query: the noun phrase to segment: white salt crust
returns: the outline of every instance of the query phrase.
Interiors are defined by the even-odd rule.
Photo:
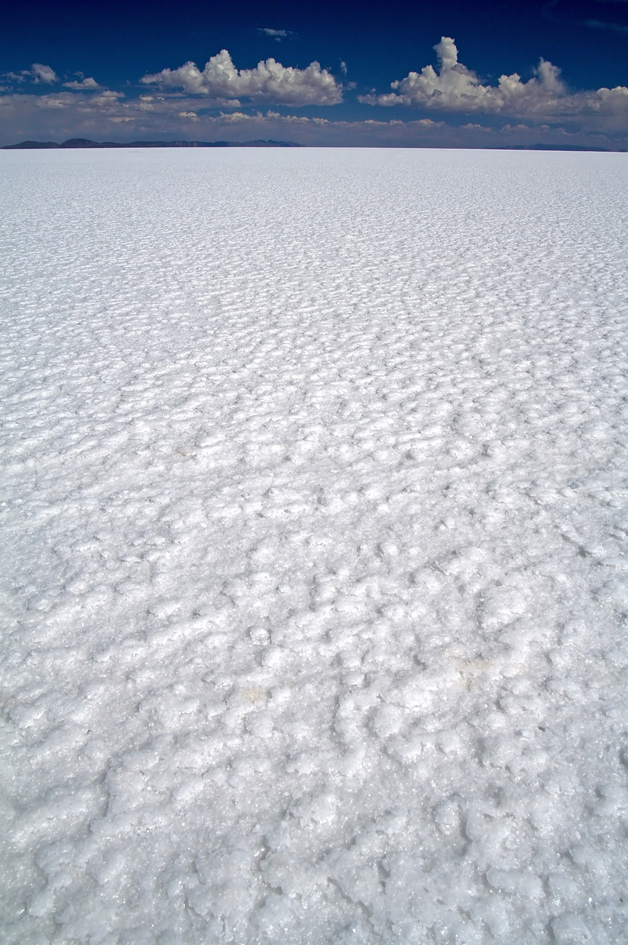
[[[628,698],[626,617],[628,612],[628,155],[380,150],[1,152],[0,157],[1,362],[2,698],[2,942],[6,945],[389,945],[624,944],[628,939]]]

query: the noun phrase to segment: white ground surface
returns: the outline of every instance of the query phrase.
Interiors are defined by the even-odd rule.
[[[258,945],[624,943],[628,940],[628,450],[628,155],[470,152],[228,150],[218,151],[3,153],[1,193],[2,324],[3,734],[3,944]]]

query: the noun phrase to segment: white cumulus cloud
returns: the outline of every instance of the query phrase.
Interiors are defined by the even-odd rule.
[[[98,82],[92,77],[88,77],[78,80],[69,81],[62,84],[66,87],[75,90],[93,90],[101,88]]]
[[[443,36],[435,48],[439,62],[438,72],[432,65],[427,65],[419,72],[412,71],[403,79],[391,83],[392,92],[378,95],[374,94],[359,97],[360,102],[383,106],[404,105],[446,112],[500,114],[514,116],[523,116],[543,120],[555,118],[600,117],[614,118],[618,125],[628,120],[628,88],[621,86],[612,89],[602,88],[597,90],[570,93],[560,76],[560,69],[542,58],[532,79],[523,82],[519,74],[502,75],[496,85],[484,84],[476,73],[458,61],[458,52],[454,39]]]
[[[39,63],[33,63],[31,70],[31,74],[35,83],[42,83],[51,84],[58,81],[58,77],[54,71],[50,66]]]
[[[192,94],[200,94],[226,102],[236,99],[245,98],[295,106],[312,105],[332,105],[342,101],[342,89],[331,73],[321,67],[318,62],[313,62],[303,70],[292,67],[286,67],[272,58],[262,61],[253,69],[236,70],[228,50],[224,50],[210,58],[202,71],[191,61],[176,69],[164,69],[160,72],[144,76],[140,81],[144,84],[151,84],[166,88],[178,88]]]
[[[8,72],[3,74],[3,78],[8,79],[10,83],[20,83],[31,82],[35,84],[52,84],[60,80],[55,72],[50,66],[39,63],[33,63],[30,69],[24,69],[17,72]]]

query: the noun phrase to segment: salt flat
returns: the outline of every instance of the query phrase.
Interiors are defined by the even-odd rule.
[[[11,839],[3,854],[1,940],[8,945],[257,945],[623,943],[628,939],[628,551],[628,155],[506,152],[263,150],[5,152],[0,155],[2,537],[2,835]]]

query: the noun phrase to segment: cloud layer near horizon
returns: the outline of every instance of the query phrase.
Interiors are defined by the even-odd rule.
[[[235,67],[228,51],[224,49],[209,59],[202,71],[191,61],[174,70],[166,68],[157,73],[144,76],[141,80],[142,84],[158,86],[165,89],[182,89],[191,94],[199,94],[224,102],[246,98],[256,101],[264,101],[295,106],[312,105],[334,105],[342,102],[342,89],[330,72],[322,68],[318,62],[313,62],[303,70],[292,67],[285,67],[273,58],[260,61],[255,68],[239,70]]]
[[[124,129],[124,140],[175,138],[189,140],[287,138],[301,144],[411,144],[425,141],[433,146],[499,146],[556,143],[617,149],[628,149],[628,87],[573,92],[568,89],[556,65],[541,59],[535,75],[526,82],[516,73],[502,77],[492,86],[458,61],[458,51],[454,39],[445,36],[435,47],[439,61],[438,70],[429,65],[391,84],[391,92],[352,96],[353,84],[344,85],[315,61],[304,69],[286,67],[270,58],[249,69],[238,70],[226,49],[209,59],[202,72],[193,62],[142,77],[139,90],[128,83],[123,91],[104,88],[93,78],[80,73],[60,78],[51,66],[37,63],[19,72],[0,75],[0,134],[7,144],[30,138],[62,140],[78,136],[111,141]],[[288,108],[339,106],[346,92],[348,100],[333,121],[325,110],[305,118],[278,112],[252,113],[252,107],[262,104]],[[417,119],[402,118],[402,108],[418,110]],[[369,105],[383,109],[379,117],[367,118]],[[399,106],[392,120],[384,120],[383,115],[392,106]]]

